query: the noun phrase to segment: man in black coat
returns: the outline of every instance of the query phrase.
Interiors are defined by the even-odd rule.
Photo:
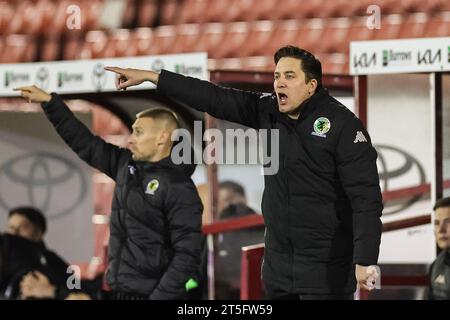
[[[434,218],[434,231],[437,245],[441,251],[440,253],[430,267],[429,276],[429,283],[428,298],[431,300],[450,300],[450,196],[437,201],[433,209],[435,213]]]
[[[0,236],[0,256],[2,261],[0,281],[0,291],[3,298],[8,299],[28,298],[32,296],[35,298],[56,298],[66,294],[66,280],[69,275],[67,271],[69,265],[58,255],[47,248],[44,242],[44,236],[47,229],[47,225],[45,217],[38,209],[31,207],[18,207],[10,210],[5,234]],[[24,279],[31,278],[35,280],[26,281],[34,283],[23,290],[20,290]]]
[[[323,88],[321,64],[311,53],[297,47],[287,46],[275,52],[274,93],[263,94],[219,87],[209,82],[179,75],[163,70],[160,74],[150,71],[107,67],[106,70],[117,73],[117,88],[122,89],[148,81],[156,84],[158,91],[200,111],[207,112],[215,117],[242,124],[255,129],[265,129],[279,134],[279,142],[274,146],[270,144],[264,154],[270,154],[279,146],[278,162],[280,166],[274,175],[265,164],[265,187],[262,204],[262,211],[266,225],[264,262],[262,273],[267,296],[274,299],[282,298],[309,299],[351,299],[357,283],[364,289],[373,289],[375,282],[370,266],[377,264],[382,227],[380,218],[383,207],[376,162],[377,155],[367,132],[358,118]]]
[[[72,150],[82,159],[115,180],[116,184],[112,207],[109,246],[109,264],[107,272],[107,282],[113,291],[112,299],[184,299],[187,291],[196,286],[199,269],[201,245],[201,221],[202,205],[196,189],[190,177],[195,169],[193,164],[175,165],[170,158],[172,146],[171,135],[179,126],[177,116],[169,110],[160,108],[147,110],[137,115],[137,119],[133,125],[133,131],[128,140],[129,150],[107,143],[93,134],[77,119],[58,95],[54,93],[49,94],[34,86],[15,89],[20,91],[22,96],[29,101],[40,102],[46,115],[59,134]]]

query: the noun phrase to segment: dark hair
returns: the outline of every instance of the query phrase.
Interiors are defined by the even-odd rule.
[[[301,69],[305,74],[305,78],[306,84],[313,79],[317,79],[317,87],[316,91],[322,89],[322,68],[321,63],[313,54],[306,50],[294,46],[285,46],[277,50],[277,51],[274,55],[274,61],[276,65],[281,58],[288,57],[295,58],[301,60]]]
[[[14,208],[9,211],[9,217],[13,216],[11,215],[17,214],[21,215],[25,217],[37,228],[43,233],[44,235],[47,229],[47,224],[46,219],[42,212],[35,208],[31,207],[16,207],[18,208]]]
[[[437,201],[433,208],[433,212],[434,211],[439,208],[444,207],[450,207],[450,197],[445,197],[447,198],[443,198]]]
[[[164,120],[168,121],[173,124],[177,128],[181,128],[180,123],[177,114],[171,110],[167,108],[159,107],[155,107],[157,108],[153,108],[145,110],[141,112],[136,115],[136,118],[141,118],[148,117],[152,118],[156,120]]]
[[[225,181],[219,184],[219,189],[228,189],[235,193],[244,197],[246,196],[244,188],[238,183],[231,181]]]

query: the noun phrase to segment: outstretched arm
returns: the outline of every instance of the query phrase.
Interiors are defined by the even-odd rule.
[[[90,165],[105,173],[115,180],[120,161],[126,161],[128,158],[128,150],[120,148],[114,145],[107,143],[102,139],[97,136],[93,135],[90,131],[81,121],[77,119],[64,102],[56,93],[50,94],[35,86],[27,86],[14,89],[16,91],[20,91],[22,97],[28,101],[40,103],[47,117],[53,125],[57,132],[66,143],[79,157]]]
[[[164,70],[160,74],[150,71],[134,69],[125,69],[114,67],[107,67],[104,69],[116,73],[116,85],[117,89],[121,90],[149,81],[156,85],[159,92],[183,103],[199,111],[208,113],[217,118],[239,123],[254,128],[258,128],[259,118],[259,102],[262,94],[221,87],[208,82],[174,73]]]

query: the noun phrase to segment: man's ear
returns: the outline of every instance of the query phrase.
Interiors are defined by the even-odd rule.
[[[310,94],[311,95],[315,93],[318,85],[318,83],[316,79],[311,79],[309,83],[309,87],[308,91]]]
[[[159,144],[165,144],[169,142],[171,138],[171,133],[165,130],[162,130],[159,136],[158,143]]]

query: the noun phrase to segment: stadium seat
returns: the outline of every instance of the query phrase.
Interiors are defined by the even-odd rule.
[[[8,34],[11,22],[14,16],[14,8],[12,4],[8,2],[3,1],[1,2],[0,3],[0,34]]]
[[[256,2],[252,8],[246,13],[247,19],[245,20],[250,21],[273,20],[272,16],[273,12],[279,4],[280,3],[276,0],[256,0]]]
[[[239,50],[239,56],[245,57],[250,56],[259,56],[264,55],[266,51],[265,47],[273,40],[274,28],[274,21],[257,21],[250,23],[248,40],[246,42]]]
[[[103,31],[99,30],[96,30],[87,32],[85,37],[84,44],[78,57],[75,58],[86,59],[94,59],[104,57],[104,52],[108,43],[108,38],[107,34]]]
[[[153,46],[153,37],[154,39],[153,30],[150,28],[136,28],[130,37],[130,46],[133,46],[136,51],[136,55],[145,55],[150,54],[151,50]]]
[[[109,37],[108,42],[104,51],[101,57],[116,57],[135,56],[137,51],[135,47],[130,44],[130,30],[126,29],[118,29],[109,31]]]
[[[50,34],[49,36],[45,37],[40,55],[40,61],[51,61],[58,60],[59,58],[61,41],[60,36],[56,35],[52,35]]]
[[[208,52],[209,57],[212,57],[211,52],[216,48],[223,45],[223,41],[225,33],[225,24],[219,23],[209,23],[202,26],[202,31],[197,43],[193,51],[202,52]]]
[[[212,58],[227,58],[240,57],[240,48],[244,46],[248,39],[249,33],[249,23],[245,22],[234,22],[226,25],[226,30],[223,41],[223,45],[212,48],[209,52]]]
[[[361,17],[353,19],[348,33],[345,42],[342,53],[348,53],[349,51],[350,42],[355,41],[363,41],[372,40],[375,36],[377,29],[372,29],[368,28],[367,23],[367,17]]]
[[[298,20],[286,20],[284,21],[280,21],[275,23],[273,35],[271,41],[267,45],[262,48],[264,51],[263,55],[269,56],[273,56],[276,51],[281,47],[287,45],[293,45],[297,44],[301,31],[302,22]]]
[[[81,37],[81,35],[77,33],[73,34],[65,34],[65,36],[63,42],[63,48],[62,59],[65,60],[72,60],[76,59],[80,57],[80,53],[84,44],[84,37]]]
[[[180,0],[164,0],[161,6],[161,12],[160,21],[161,25],[171,25],[175,24],[177,16],[180,14],[181,2]]]
[[[172,47],[174,46],[176,37],[176,30],[175,26],[160,26],[154,30],[153,43],[149,49],[148,54],[167,54],[172,52]]]
[[[401,15],[393,14],[394,15],[389,15],[385,17],[382,17],[381,22],[381,28],[376,30],[374,39],[376,40],[387,39],[395,39],[399,38],[401,27],[402,27],[403,19]]]
[[[424,37],[427,28],[428,22],[428,18],[427,14],[423,13],[415,13],[417,14],[412,14],[407,17],[403,23],[399,35],[400,38],[419,38]]]
[[[29,62],[34,61],[36,52],[36,46],[35,42],[27,35],[9,35],[5,38],[3,52],[0,61],[3,63],[12,63]]]
[[[137,23],[139,27],[151,27],[155,25],[155,20],[157,16],[158,12],[158,1],[156,0],[144,0],[141,4],[138,10],[138,23]]]
[[[325,20],[318,18],[316,19],[311,19],[307,20],[305,25],[300,31],[296,40],[295,46],[296,45],[313,53],[315,53],[316,49],[322,41],[322,38],[324,35]]]
[[[180,13],[175,20],[176,24],[200,23],[205,21],[206,14],[208,6],[208,0],[184,0],[182,4],[180,9]]]
[[[446,12],[444,12],[431,18],[429,22],[424,36],[427,37],[446,37],[450,36],[450,11]]]
[[[314,49],[316,52],[327,53],[334,53],[339,52],[343,53],[348,45],[346,42],[350,30],[351,22],[349,18],[338,18],[334,19],[327,19],[325,25],[320,41],[317,44]]]
[[[170,53],[194,52],[196,49],[196,45],[200,36],[200,24],[183,24],[176,26],[176,38],[174,44],[170,49]]]
[[[123,28],[133,28],[135,24],[135,17],[139,9],[137,4],[137,0],[126,0],[126,4],[122,17],[122,22],[121,24]]]
[[[242,58],[241,63],[243,67],[244,70],[258,71],[273,72],[275,68],[275,65],[272,56],[257,56],[253,57]]]
[[[347,54],[337,53],[331,54],[318,54],[317,57],[321,61],[322,65],[322,70],[323,74],[349,74],[348,56]]]

